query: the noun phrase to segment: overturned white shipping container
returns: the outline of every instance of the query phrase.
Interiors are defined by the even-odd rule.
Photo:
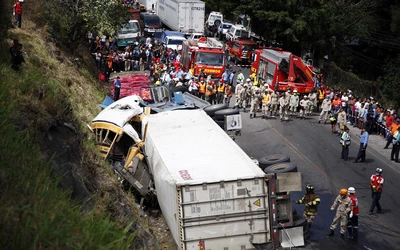
[[[266,175],[234,141],[202,110],[177,110],[151,115],[145,118],[144,123],[148,123],[148,128],[145,144],[145,152],[150,170],[153,175],[159,204],[175,241],[180,249],[226,249],[233,250],[254,249],[254,244],[271,243],[271,223]]]

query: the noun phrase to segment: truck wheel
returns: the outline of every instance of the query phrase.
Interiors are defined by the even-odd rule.
[[[238,114],[241,112],[237,109],[223,109],[225,110],[220,110],[215,112],[214,114],[214,118],[215,120],[224,121],[226,115],[233,115]]]
[[[265,168],[275,164],[287,162],[290,162],[290,157],[283,155],[277,154],[273,154],[275,155],[271,155],[263,157],[259,159],[260,168],[264,170]]]
[[[173,96],[175,92],[180,92],[184,93],[188,91],[187,87],[185,86],[180,86],[172,88],[172,94]]]
[[[297,172],[297,165],[296,165],[292,163],[279,163],[277,164],[276,164],[269,166],[264,169],[264,172],[268,174],[269,173],[282,173],[293,172]]]
[[[223,121],[215,121],[223,130],[224,128],[224,126],[225,122]]]
[[[226,109],[229,107],[225,104],[217,104],[215,105],[211,105],[205,108],[204,109],[204,110],[210,117],[214,117],[215,112],[219,111],[220,110]]]

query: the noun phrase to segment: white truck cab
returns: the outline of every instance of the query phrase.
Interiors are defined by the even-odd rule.
[[[237,25],[232,25],[228,32],[226,34],[226,39],[229,41],[233,41],[240,37],[250,37],[250,32],[242,25],[241,25],[235,24]]]

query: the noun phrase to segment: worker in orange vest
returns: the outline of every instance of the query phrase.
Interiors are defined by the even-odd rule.
[[[205,94],[206,96],[206,101],[210,103],[212,106],[212,104],[216,104],[216,97],[217,89],[214,81],[209,81],[209,82],[206,86],[206,90]]]
[[[218,104],[223,103],[224,97],[225,88],[226,86],[223,80],[221,78],[218,85],[217,94],[217,102]]]
[[[17,1],[14,5],[14,12],[15,20],[14,25],[15,27],[18,23],[18,27],[21,28],[22,12],[22,4],[24,0],[21,0]]]
[[[199,98],[203,99],[204,100],[205,100],[206,86],[206,84],[204,80],[204,77],[200,77],[199,88],[198,93],[199,91]]]

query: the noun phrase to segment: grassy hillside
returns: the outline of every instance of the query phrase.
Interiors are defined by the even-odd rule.
[[[159,249],[157,241],[149,232],[151,222],[146,218],[141,218],[132,196],[121,189],[120,184],[102,160],[97,157],[90,132],[86,126],[100,110],[97,104],[102,102],[106,92],[106,87],[89,73],[87,62],[91,62],[91,58],[73,58],[63,53],[50,42],[45,28],[36,26],[28,20],[24,20],[23,29],[8,29],[7,42],[11,44],[11,39],[18,38],[27,54],[26,61],[22,68],[22,72],[16,72],[10,68],[8,49],[6,43],[1,43],[0,85],[0,183],[0,249]],[[167,242],[171,239],[158,239]]]

